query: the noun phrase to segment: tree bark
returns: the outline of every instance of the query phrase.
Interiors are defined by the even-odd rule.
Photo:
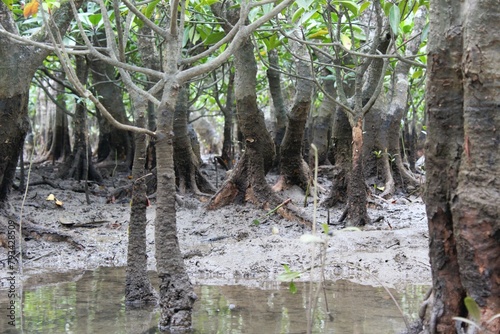
[[[330,192],[323,204],[328,207],[332,207],[338,204],[346,203],[348,178],[349,173],[352,163],[352,158],[351,154],[352,150],[352,129],[345,112],[339,107],[335,108],[332,130],[332,137],[331,139],[332,145],[329,151],[329,159],[336,167],[334,171]]]
[[[233,169],[235,156],[234,152],[234,134],[233,136],[234,128],[234,116],[235,112],[234,91],[234,72],[230,72],[227,87],[226,105],[221,109],[224,115],[223,142],[221,154],[221,159],[225,162],[227,169]]]
[[[275,120],[274,118],[274,140],[276,152],[276,156],[280,157],[280,147],[286,132],[287,122],[287,112],[281,86],[281,78],[279,70],[279,60],[277,51],[274,49],[269,51],[268,55],[270,68],[267,71],[267,76],[269,84],[269,88],[274,109]],[[278,167],[280,160],[276,159]]]
[[[499,35],[490,32],[499,30],[500,24],[499,20],[500,12],[497,1],[470,1],[465,1],[465,16],[463,34],[464,43],[463,48],[462,67],[464,90],[463,147],[456,189],[451,200],[452,213],[461,281],[469,296],[473,298],[481,309],[480,324],[485,333],[500,333],[500,319],[488,322],[493,316],[500,313],[500,154],[499,146],[500,140],[500,75],[498,46],[500,42]]]
[[[254,46],[248,39],[234,52],[235,80],[235,93],[238,127],[241,131],[244,139],[245,151],[230,175],[219,190],[212,198],[209,203],[208,208],[213,209],[232,203],[243,203],[247,200],[257,204],[268,203],[269,198],[273,198],[272,191],[265,178],[268,171],[272,168],[275,151],[273,141],[265,126],[264,114],[259,110],[257,103],[256,83],[257,65],[254,55]],[[227,18],[229,22],[235,22],[238,17],[237,12],[231,12]],[[231,29],[227,24],[225,30]],[[276,206],[280,200],[275,200]]]
[[[116,120],[123,124],[130,124],[127,118],[122,91],[115,80],[116,75],[114,66],[105,63],[104,61],[96,59],[90,59],[89,66],[93,84],[93,88],[100,101]],[[97,151],[98,161],[102,161],[109,157],[113,160],[117,159],[124,160],[130,165],[133,158],[133,143],[132,134],[126,131],[120,130],[113,126],[103,117],[98,112],[99,138]],[[99,41],[95,44],[106,47],[105,42]],[[102,36],[101,33],[96,36]]]
[[[24,139],[29,128],[28,115],[28,108],[29,86],[35,72],[38,67],[51,51],[14,42],[4,35],[0,35],[0,57],[2,61],[0,67],[0,134],[3,138],[0,142],[0,150],[2,158],[0,160],[0,207],[5,202],[13,182],[16,168],[22,149]],[[56,27],[51,24],[50,29],[58,29],[61,34],[65,32],[72,18],[71,10],[68,2],[66,2],[53,12],[53,17]],[[5,30],[11,33],[19,34],[11,12],[5,3],[0,2],[0,22]],[[44,27],[40,33],[34,35],[32,39],[42,41],[48,38]],[[82,1],[78,0],[74,2],[78,9]]]
[[[174,153],[173,123],[175,111],[175,106],[180,87],[174,79],[165,85],[161,103],[158,109],[157,131],[158,139],[156,144],[157,174],[158,185],[155,230],[155,240],[157,267],[158,274],[160,281],[160,300],[161,314],[159,324],[160,330],[185,330],[191,327],[191,321],[192,306],[197,298],[186,271],[177,236],[175,199],[176,193],[174,163],[173,159]],[[174,37],[170,43],[178,42]]]
[[[454,231],[451,209],[451,193],[457,184],[460,155],[463,150],[463,95],[461,63],[462,51],[462,22],[460,5],[454,1],[443,0],[431,2],[430,19],[430,27],[428,49],[427,97],[428,135],[426,146],[426,187],[424,195],[428,220],[429,234],[429,253],[432,273],[434,301],[428,326],[430,333],[455,333],[455,323],[452,317],[466,315],[463,300],[466,292],[462,286],[456,247],[456,235]]]
[[[59,173],[59,177],[64,178],[73,178],[78,181],[83,180],[94,180],[98,182],[102,182],[102,177],[93,164],[92,159],[91,149],[88,142],[87,113],[86,105],[84,101],[77,101],[75,107],[75,115],[73,119],[74,125],[74,146],[70,158],[61,168]],[[81,56],[76,56],[75,59],[77,76],[82,83],[87,82],[88,72],[88,68],[87,59]]]
[[[297,185],[305,191],[308,187],[311,176],[308,165],[303,158],[304,138],[306,121],[310,110],[313,90],[312,73],[308,59],[309,55],[305,45],[293,45],[296,50],[296,69],[298,77],[296,83],[294,102],[290,111],[287,115],[288,119],[285,134],[281,143],[279,159],[280,159],[280,179],[277,183],[282,183],[285,188],[293,185]]]
[[[134,181],[132,191],[132,200],[129,225],[127,259],[126,278],[125,299],[127,304],[135,306],[140,306],[157,302],[158,297],[149,279],[147,270],[146,235],[147,220],[146,215],[147,207],[149,203],[146,192],[145,176],[146,138],[145,134],[135,133],[135,145],[134,160],[132,168],[132,176]],[[135,125],[139,127],[144,127],[146,123],[145,114],[147,103],[143,97],[136,95],[132,98],[136,112],[136,120]]]
[[[174,157],[176,176],[176,183],[181,193],[191,192],[198,195],[202,195],[202,193],[211,194],[215,194],[215,189],[211,184],[201,173],[199,169],[200,161],[194,152],[190,137],[188,133],[188,87],[182,87],[178,96],[175,111],[175,117],[173,122],[174,140]]]

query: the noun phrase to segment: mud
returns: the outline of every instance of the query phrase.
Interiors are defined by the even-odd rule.
[[[252,205],[232,205],[216,211],[206,211],[203,203],[193,198],[184,197],[184,205],[178,205],[177,220],[178,236],[188,272],[194,284],[241,284],[250,285],[265,281],[274,281],[283,272],[285,263],[291,270],[303,272],[299,280],[320,279],[319,269],[310,275],[309,270],[312,263],[319,263],[320,248],[317,244],[305,243],[300,240],[302,235],[311,233],[310,229],[298,223],[285,220],[275,214],[266,216],[266,212]],[[108,204],[108,195],[118,188],[130,182],[127,171],[115,171],[114,177],[106,179],[106,186],[91,185],[91,205],[86,204],[85,193],[74,191],[82,188],[82,184],[72,181],[59,182],[60,189],[45,184],[29,187],[23,210],[24,217],[42,226],[69,235],[83,247],[79,249],[65,242],[53,242],[42,240],[27,240],[24,247],[23,269],[25,276],[49,272],[63,272],[75,269],[88,269],[126,265],[127,237],[130,204],[127,199]],[[428,257],[428,237],[424,203],[418,196],[400,196],[386,201],[378,199],[370,205],[369,212],[371,218],[380,220],[357,231],[343,231],[336,221],[341,215],[340,209],[327,211],[324,207],[317,207],[317,218],[318,234],[327,245],[324,275],[327,280],[345,279],[358,283],[399,288],[412,284],[430,284],[430,267]],[[155,202],[153,197],[147,214],[148,266],[150,270],[155,270],[154,236]],[[42,176],[51,177],[58,170],[50,165],[33,170],[32,181],[41,180]],[[282,193],[283,199],[290,198],[297,206],[303,206],[304,194],[298,188]],[[11,197],[11,205],[19,212],[21,208],[22,194],[15,191]],[[0,247],[0,266],[5,268],[7,255],[6,250]],[[313,198],[308,198],[304,211],[313,216]],[[0,288],[5,287],[7,270],[0,270]],[[211,178],[215,177],[213,166],[207,165],[204,172]],[[319,181],[325,190],[329,187],[329,179],[323,176]],[[50,193],[54,195],[63,205],[46,200]],[[324,234],[321,224],[327,223],[329,217],[329,234]],[[318,195],[320,201],[328,194],[324,191]],[[270,176],[269,183],[275,182],[275,177]]]

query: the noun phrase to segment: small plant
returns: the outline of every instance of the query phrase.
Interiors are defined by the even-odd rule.
[[[282,207],[288,204],[291,200],[290,198],[288,199],[287,199],[283,202],[271,210],[261,217],[253,220],[252,223],[257,226],[258,226],[261,224],[261,220],[267,220],[268,217],[273,214]]]
[[[472,297],[468,296],[464,298],[464,303],[469,315],[472,319],[465,318],[461,317],[452,317],[456,321],[463,322],[468,324],[479,331],[479,333],[486,333],[486,329],[480,325],[481,319],[481,312],[480,308],[476,302]],[[491,323],[496,319],[500,318],[500,312],[492,317],[488,321],[487,319],[487,324]]]
[[[372,152],[378,160],[379,159],[383,156],[381,155],[383,155],[382,150],[377,150],[379,151],[374,151]]]

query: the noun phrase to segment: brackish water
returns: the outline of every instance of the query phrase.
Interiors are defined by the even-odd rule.
[[[15,300],[16,327],[8,323],[7,313],[10,302],[6,290],[0,290],[0,333],[67,333],[78,334],[159,333],[156,328],[158,317],[158,309],[129,310],[125,307],[123,294],[125,277],[125,268],[100,268],[93,271],[48,274],[31,278],[16,290],[19,296]],[[291,294],[287,285],[274,282],[265,282],[256,287],[238,285],[216,286],[204,285],[194,287],[199,298],[195,305],[193,320],[194,333],[246,334],[305,333],[307,325],[306,310],[308,299],[308,284],[297,284],[298,292]],[[384,288],[360,285],[346,281],[327,282],[325,292],[320,294],[314,321],[314,333],[382,334],[399,333],[405,325],[401,314]],[[390,290],[409,319],[415,317],[428,286],[409,286],[402,291]],[[334,318],[328,316],[327,309]]]

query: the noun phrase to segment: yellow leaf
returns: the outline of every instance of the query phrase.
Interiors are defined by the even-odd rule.
[[[54,194],[50,194],[46,199],[46,200],[51,201],[57,200],[56,199]]]
[[[63,204],[63,202],[56,199],[55,204],[59,206],[62,206]]]
[[[328,34],[328,30],[326,29],[322,29],[318,31],[317,32],[312,34],[307,37],[311,38],[320,38],[320,39],[324,36]]]
[[[25,6],[23,12],[24,17],[27,18],[32,15],[36,14],[38,12],[39,2],[36,0],[34,0],[26,5]]]
[[[340,37],[342,44],[346,49],[350,50],[352,45],[351,39],[346,35],[342,34],[341,33]]]

